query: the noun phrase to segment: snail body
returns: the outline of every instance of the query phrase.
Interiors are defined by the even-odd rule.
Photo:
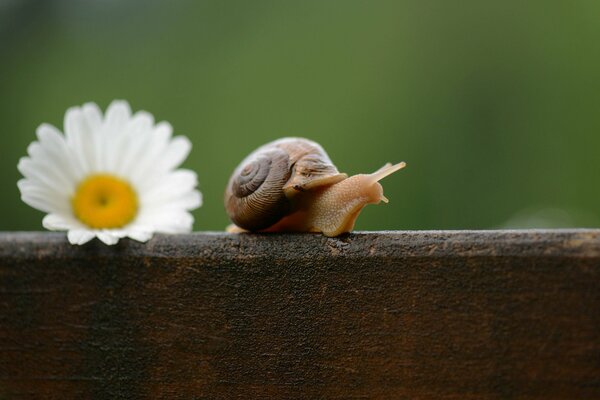
[[[406,163],[388,164],[372,174],[360,174],[352,176],[339,172],[325,151],[318,143],[302,138],[283,138],[260,147],[243,160],[231,176],[225,194],[225,207],[234,225],[227,230],[236,232],[246,231],[277,232],[281,231],[300,232],[321,232],[327,236],[335,236],[351,231],[362,208],[368,204],[376,204],[382,201],[387,202],[379,180],[403,168]]]

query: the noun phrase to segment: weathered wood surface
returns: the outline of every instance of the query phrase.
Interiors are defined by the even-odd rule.
[[[127,240],[111,248],[94,242],[82,247],[69,247],[63,234],[37,233],[0,234],[0,399],[40,398],[49,399],[87,398],[244,399],[262,398],[285,399],[392,399],[401,398],[470,399],[587,399],[600,398],[600,230],[567,231],[387,232],[353,234],[336,240],[318,235],[240,235],[213,233],[158,237],[145,245]]]

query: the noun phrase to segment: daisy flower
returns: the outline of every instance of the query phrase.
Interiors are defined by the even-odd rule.
[[[191,149],[191,142],[185,137],[179,136],[172,138],[172,126],[166,122],[155,123],[152,115],[142,110],[132,115],[129,104],[124,101],[113,101],[104,115],[96,104],[90,103],[68,109],[64,119],[64,135],[54,126],[43,124],[37,128],[37,140],[27,148],[28,156],[20,159],[18,169],[25,178],[17,182],[22,200],[32,207],[47,213],[42,222],[46,229],[68,231],[68,241],[73,244],[83,244],[96,237],[108,245],[116,244],[120,238],[128,237],[143,242],[149,240],[155,232],[168,233],[184,233],[192,231],[193,218],[189,212],[202,204],[201,193],[196,189],[197,177],[195,172],[177,168],[185,159]]]

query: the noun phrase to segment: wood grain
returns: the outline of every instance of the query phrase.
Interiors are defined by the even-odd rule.
[[[355,233],[341,238],[328,238],[315,234],[272,235],[205,233],[177,236],[159,236],[145,245],[127,240],[112,248],[96,242],[80,247],[69,246],[63,234],[39,233],[0,233],[0,399],[114,399],[118,398],[189,399],[483,399],[600,399],[600,230],[552,231],[464,231]]]

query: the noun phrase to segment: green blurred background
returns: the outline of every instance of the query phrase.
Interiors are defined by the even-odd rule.
[[[144,109],[173,124],[176,134],[187,135],[195,145],[184,166],[198,171],[205,206],[195,212],[195,230],[222,230],[229,222],[221,204],[224,187],[232,170],[244,156],[261,144],[282,136],[305,136],[321,143],[341,171],[350,173],[371,172],[386,162],[407,161],[408,168],[382,181],[389,205],[366,207],[356,229],[431,229],[600,226],[600,1],[578,1],[354,1],[236,1],[0,0],[0,179],[3,189],[0,211],[0,230],[40,230],[42,214],[24,205],[19,199],[17,162],[35,136],[35,128],[44,121],[61,127],[66,108],[95,100],[104,110],[112,99],[127,99],[135,110]]]

